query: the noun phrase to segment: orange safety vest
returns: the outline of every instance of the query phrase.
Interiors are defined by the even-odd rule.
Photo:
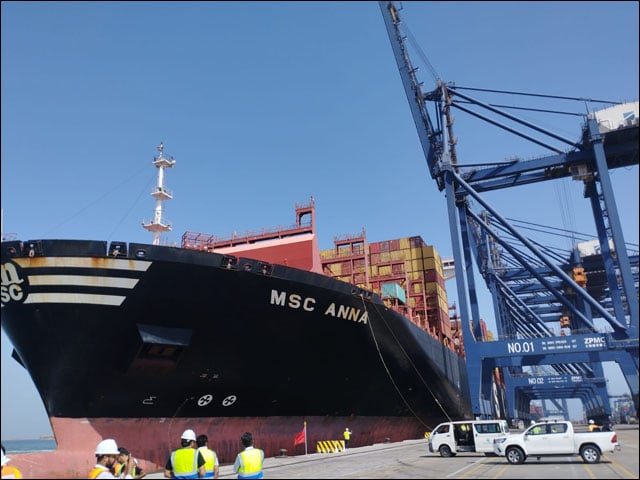
[[[109,471],[106,467],[94,467],[90,472],[88,476],[89,479],[96,479],[100,474],[104,472]]]

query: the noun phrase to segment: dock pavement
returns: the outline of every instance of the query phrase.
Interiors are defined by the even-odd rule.
[[[599,464],[584,464],[579,456],[543,457],[539,460],[530,456],[523,465],[511,465],[502,457],[492,457],[474,453],[461,453],[451,458],[443,458],[436,454],[429,453],[427,440],[423,439],[391,443],[384,443],[352,448],[336,453],[309,453],[305,455],[267,457],[264,462],[264,478],[402,478],[501,479],[550,478],[585,479],[603,478],[612,479],[639,479],[639,432],[638,425],[616,425],[615,429],[622,450],[612,454],[604,454]],[[231,464],[220,466],[220,478],[236,478]],[[145,478],[164,478],[163,472],[148,473]]]

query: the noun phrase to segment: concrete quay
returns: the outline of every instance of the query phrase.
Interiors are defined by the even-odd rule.
[[[638,425],[618,425],[614,427],[623,450],[612,454],[605,454],[599,464],[586,465],[579,457],[543,457],[540,461],[531,456],[523,465],[510,465],[504,457],[488,457],[482,454],[470,453],[460,453],[451,458],[443,458],[436,454],[429,453],[427,440],[423,439],[359,447],[336,453],[310,453],[306,455],[274,457],[266,458],[264,464],[264,478],[410,478],[421,479],[428,478],[521,479],[560,478],[583,479],[603,478],[612,479],[639,479],[639,434]],[[232,465],[222,465],[219,478],[236,478]],[[150,473],[144,478],[164,478],[163,472]]]

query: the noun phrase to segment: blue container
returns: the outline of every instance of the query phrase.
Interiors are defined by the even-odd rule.
[[[382,298],[394,298],[400,300],[404,304],[406,304],[406,294],[403,288],[399,284],[395,283],[387,283],[382,285]]]

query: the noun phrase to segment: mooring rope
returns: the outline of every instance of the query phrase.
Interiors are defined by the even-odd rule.
[[[385,361],[379,346],[372,324],[372,317],[369,313],[364,297],[360,295],[364,309],[367,314],[369,328],[380,359],[387,374],[392,384],[401,398],[405,405],[419,422],[426,428],[433,428],[425,423],[413,409],[399,388],[392,375]],[[440,409],[448,420],[452,420],[450,416],[446,410],[427,383],[396,336],[385,320],[386,326],[392,335],[400,349],[411,365],[413,369]],[[375,303],[374,308],[379,316],[384,322],[384,317],[379,312]]]

